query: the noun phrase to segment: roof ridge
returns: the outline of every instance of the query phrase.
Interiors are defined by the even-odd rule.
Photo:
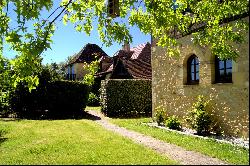
[[[140,45],[144,45],[145,43],[145,46],[148,42],[144,43],[141,43],[136,46],[135,46],[130,49],[136,48]]]

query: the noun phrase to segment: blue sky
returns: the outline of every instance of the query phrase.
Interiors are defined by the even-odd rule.
[[[90,36],[89,36],[84,33],[77,32],[74,28],[72,24],[68,24],[65,26],[61,21],[55,33],[55,34],[52,39],[53,39],[53,43],[51,47],[52,49],[45,52],[44,51],[43,58],[43,63],[60,62],[66,60],[67,57],[74,54],[74,53],[78,53],[81,49],[83,47],[88,43],[96,44],[102,48],[109,56],[113,56],[114,53],[123,47],[117,43],[113,43],[113,45],[109,47],[107,47],[101,42],[99,38],[97,30],[93,30]],[[151,41],[150,35],[143,35],[137,27],[133,27],[130,32],[133,36],[133,43],[130,44],[131,48],[137,45],[142,43],[149,42]]]
[[[99,45],[109,56],[113,56],[113,54],[117,51],[122,48],[122,45],[117,43],[113,43],[113,45],[109,47],[107,47],[101,42],[99,38],[98,33],[95,29],[91,32],[90,36],[87,35],[83,32],[77,32],[74,28],[74,27],[70,22],[66,25],[63,24],[62,21],[59,21],[61,18],[57,21],[57,27],[54,36],[52,37],[53,43],[50,48],[53,48],[46,51],[42,54],[43,60],[43,64],[55,62],[58,63],[65,61],[67,57],[79,52],[87,43],[90,43]],[[133,36],[133,42],[129,44],[131,45],[129,46],[134,47],[139,44],[148,42],[152,41],[150,35],[145,35],[142,33],[140,31],[137,27],[132,27],[130,31],[132,36]],[[15,52],[9,50],[8,45],[6,45],[5,44],[3,53],[5,57],[10,58],[10,59],[15,57]],[[55,0],[53,9],[54,8],[59,5],[60,0]],[[43,17],[47,17],[49,13],[48,12],[44,12]]]

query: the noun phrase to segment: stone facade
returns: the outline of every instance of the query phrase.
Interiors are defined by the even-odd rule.
[[[73,64],[73,65],[76,76],[76,80],[82,80],[83,78],[87,73],[87,72],[88,71],[84,70],[83,66],[84,68],[84,63],[77,63]]]
[[[88,43],[76,54],[75,54],[69,62],[65,65],[66,75],[66,79],[73,80],[82,80],[84,77],[88,72],[89,71],[84,70],[84,63],[90,64],[92,62],[96,60],[97,60],[100,62],[99,67],[99,72],[107,70],[107,69],[112,63],[112,58],[107,55],[98,45]]]
[[[180,57],[168,57],[166,54],[166,50],[161,47],[153,45],[152,49],[152,88],[153,116],[156,107],[162,106],[166,110],[168,115],[177,115],[182,121],[184,126],[186,126],[185,117],[195,101],[198,95],[204,95],[205,98],[210,101],[208,109],[216,120],[221,128],[219,129],[227,135],[249,137],[249,41],[248,33],[246,37],[246,43],[237,46],[240,53],[240,57],[232,63],[232,83],[215,83],[215,58],[211,55],[211,51],[207,48],[205,48],[192,44],[191,39],[191,35],[177,39],[181,42],[180,49],[181,52]],[[199,84],[195,85],[187,85],[187,59],[194,53],[198,58],[200,63],[199,66]],[[246,20],[250,20],[248,16]]]

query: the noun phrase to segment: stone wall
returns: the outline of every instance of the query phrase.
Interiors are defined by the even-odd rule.
[[[74,66],[76,77],[77,80],[82,80],[85,75],[86,75],[87,71],[83,69],[84,63],[76,63],[72,66]]]
[[[233,61],[232,68],[232,83],[215,83],[215,58],[211,55],[211,51],[207,48],[202,47],[192,44],[191,39],[191,35],[178,39],[182,44],[180,45],[181,57],[166,57],[166,50],[155,45],[152,49],[152,99],[153,115],[156,107],[163,106],[167,112],[168,115],[177,115],[184,122],[184,126],[187,126],[184,120],[193,103],[198,95],[202,95],[210,101],[209,110],[217,120],[219,125],[226,135],[249,137],[249,45],[248,40],[249,42],[248,34],[246,37],[246,43],[237,46],[241,56],[235,61]],[[198,85],[187,85],[187,60],[193,53],[198,57],[200,62],[199,69],[199,75],[200,79]]]

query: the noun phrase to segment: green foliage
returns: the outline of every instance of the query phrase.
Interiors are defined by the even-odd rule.
[[[189,114],[186,119],[186,121],[190,124],[191,128],[196,130],[197,132],[197,134],[202,135],[209,134],[211,130],[211,126],[213,121],[211,115],[207,112],[206,107],[206,106],[209,102],[210,101],[205,101],[205,99],[203,95],[199,95],[197,101],[193,104],[192,109],[189,113]]]
[[[4,117],[8,116],[9,113],[10,115],[11,111],[9,103],[9,92],[0,92],[0,115]]]
[[[14,72],[12,76],[11,76],[13,80],[9,86],[16,87],[18,83],[24,81],[28,84],[26,84],[30,91],[38,85],[39,81],[37,75],[40,69],[42,60],[41,55],[43,51],[49,48],[52,41],[51,38],[53,34],[55,29],[54,24],[41,17],[42,12],[41,11],[45,9],[48,11],[52,8],[53,2],[52,0],[44,1],[35,0],[31,1],[23,1],[9,0],[11,1],[2,0],[0,6],[0,18],[1,22],[0,29],[0,56],[2,56],[2,50],[5,43],[9,44],[10,48],[16,52],[16,57],[10,61],[12,68]],[[11,19],[14,23],[10,21]],[[14,12],[15,14],[11,13]]]
[[[11,82],[12,84],[13,78],[12,80],[13,72],[11,69],[10,62],[5,58],[0,55],[0,90],[0,115],[5,116],[12,110],[10,110],[9,101],[9,93],[12,89]]]
[[[249,27],[247,21],[237,20],[235,24],[221,25],[221,21],[239,15],[249,12],[249,0],[225,1],[221,2],[215,1],[177,0],[179,1],[167,0],[143,0],[139,2],[137,0],[119,1],[119,18],[111,18],[107,12],[107,5],[104,0],[93,1],[89,0],[62,0],[60,6],[51,11],[54,1],[50,0],[43,1],[37,0],[28,1],[6,0],[2,0],[0,6],[0,56],[2,56],[2,52],[5,42],[10,45],[11,49],[17,52],[17,56],[11,62],[12,67],[15,72],[12,77],[13,81],[10,82],[12,87],[16,87],[19,82],[25,81],[30,91],[38,85],[39,81],[37,75],[40,69],[42,60],[41,55],[45,50],[49,49],[52,42],[52,37],[55,31],[56,24],[55,23],[57,19],[61,19],[64,24],[71,22],[75,27],[76,31],[83,32],[89,35],[96,25],[101,41],[107,46],[111,46],[113,42],[123,43],[124,42],[132,42],[132,36],[129,32],[130,26],[137,26],[144,34],[151,34],[155,39],[159,39],[157,45],[166,47],[169,56],[175,56],[179,55],[178,42],[172,34],[173,30],[177,30],[181,34],[191,34],[190,25],[203,23],[204,27],[193,35],[193,43],[203,46],[208,46],[211,50],[213,55],[217,55],[222,59],[231,59],[235,60],[239,55],[237,48],[233,45],[243,42]],[[50,14],[48,18],[47,14],[43,19],[42,12],[45,8]],[[92,82],[93,79],[91,75],[86,75],[86,82]],[[184,12],[188,6],[192,14]]]
[[[64,63],[58,63],[60,64],[55,63],[51,63],[51,64],[44,65],[46,66],[44,67],[48,69],[53,80],[60,80],[65,79],[66,72],[64,67]]]
[[[100,101],[102,109],[102,112],[109,117],[134,117],[147,116],[151,116],[152,112],[152,99],[151,80],[134,80],[130,79],[124,80],[126,79],[122,80],[108,80],[104,82],[102,82],[101,90],[101,94]]]
[[[87,75],[86,73],[83,80],[83,82],[86,84],[90,86],[93,85],[95,80],[94,75],[98,70],[99,66],[99,62],[100,61],[96,60],[94,61],[93,61],[89,64],[85,62],[83,69],[85,71],[87,71]]]
[[[72,81],[53,81],[55,82],[50,82],[47,87],[47,91],[48,99],[47,104],[48,102],[48,117],[57,118],[78,118],[82,116],[84,112],[83,111],[87,104],[89,87],[86,85],[80,82]]]
[[[177,130],[181,130],[181,122],[177,117],[173,115],[173,116],[168,117],[166,121],[165,122],[165,126],[171,129]]]
[[[98,97],[98,95],[97,97],[94,93],[90,92],[89,95],[88,101],[87,105],[90,106],[98,106],[100,103],[99,104],[100,100]]]
[[[154,120],[156,121],[158,125],[163,125],[164,122],[166,118],[166,112],[163,107],[157,107],[155,111]]]
[[[71,81],[61,81],[56,77],[51,72],[50,68],[45,67],[39,76],[39,83],[38,87],[30,92],[24,82],[18,84],[16,89],[10,93],[10,104],[13,111],[21,118],[41,119],[42,118],[54,118],[52,119],[61,118],[77,118],[83,114],[83,110],[86,106],[88,98],[89,87],[81,82]]]

